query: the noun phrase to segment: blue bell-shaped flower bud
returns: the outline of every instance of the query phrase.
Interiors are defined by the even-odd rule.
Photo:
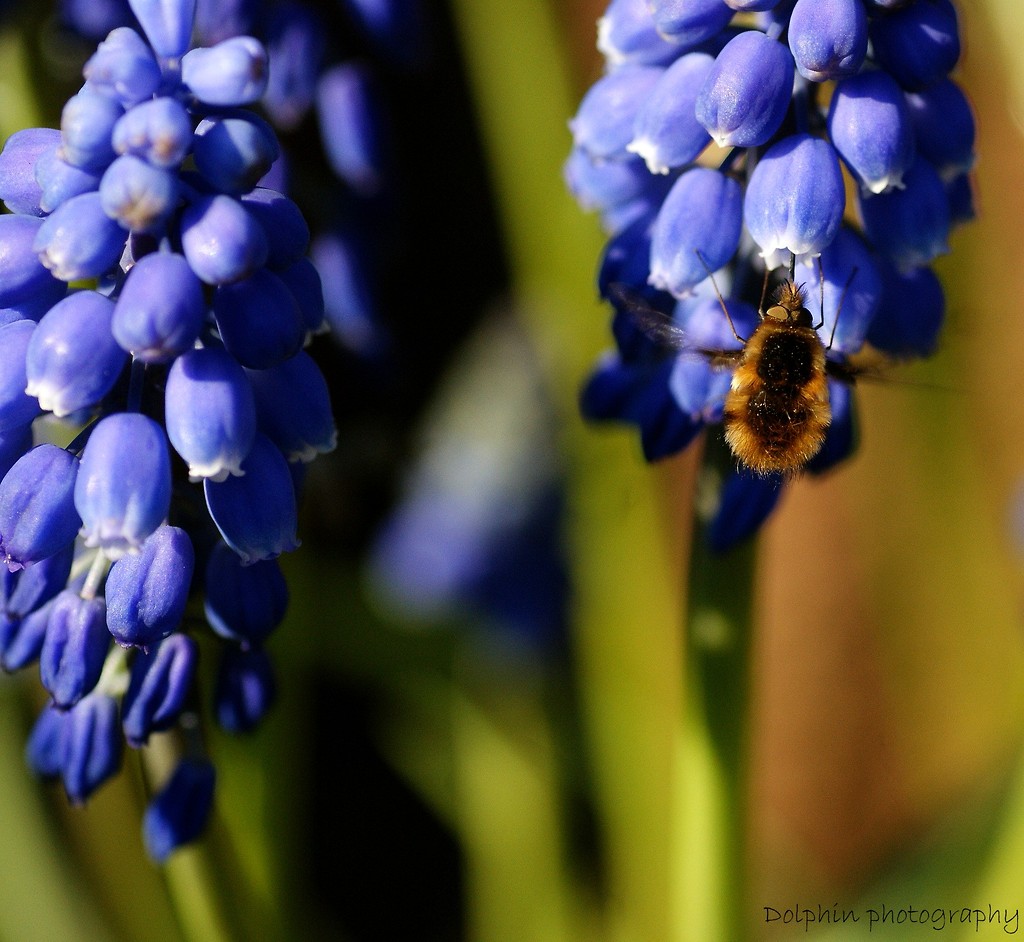
[[[598,35],[597,48],[605,57],[610,68],[614,68],[626,63],[645,65],[657,65],[666,64],[676,58],[681,50],[676,43],[667,41],[656,29],[646,0],[612,0],[597,24]]]
[[[267,86],[268,64],[266,51],[259,41],[250,36],[236,36],[210,47],[192,49],[183,56],[181,66],[182,79],[198,100],[208,105],[232,107],[256,103],[261,98]]]
[[[325,313],[332,335],[347,348],[363,354],[372,353],[381,344],[381,336],[373,291],[365,263],[366,247],[360,240],[360,234],[352,231],[335,230],[319,234],[311,249],[313,261],[321,277]]]
[[[639,221],[647,226],[651,226],[671,186],[660,188],[656,186],[658,182],[673,184],[677,178],[670,175],[652,175],[654,185],[641,196],[627,203],[609,209],[601,214],[601,226],[609,235],[613,235]]]
[[[732,377],[728,370],[716,369],[702,357],[685,352],[676,358],[668,383],[669,389],[679,408],[693,420],[705,423],[721,422],[725,396],[730,388]],[[716,297],[711,292],[710,288],[704,289],[708,281],[702,283],[702,293],[678,302],[675,319],[694,348],[718,349],[738,349],[741,344],[737,341]],[[733,324],[741,335],[749,337],[758,323],[758,314],[749,304],[730,298],[725,302]]]
[[[829,379],[828,383],[831,418],[821,449],[807,464],[806,469],[810,474],[819,475],[828,471],[851,456],[856,448],[858,438],[855,419],[854,398],[850,385],[840,381]]]
[[[195,129],[193,141],[193,155],[198,171],[213,188],[219,192],[237,195],[249,192],[269,170],[281,151],[272,128],[252,113],[206,118]]]
[[[127,107],[151,97],[159,88],[161,81],[161,72],[150,48],[138,33],[129,27],[119,27],[110,32],[83,67],[83,74],[90,88],[112,98]]]
[[[8,596],[0,622],[0,668],[9,672],[17,671],[36,661],[40,655],[54,598],[66,585],[70,572],[74,546],[71,543],[50,557],[16,574],[9,574],[8,578],[17,580],[16,588]]]
[[[246,565],[232,549],[223,543],[218,543],[211,552],[205,572],[204,608],[208,623],[218,635],[246,647],[260,645],[284,619],[288,603],[288,590],[286,581],[277,560],[266,560]]]
[[[906,272],[915,267],[928,264],[939,255],[949,252],[950,210],[944,187],[937,173],[926,160],[917,160],[904,177],[904,188],[860,200],[860,209],[865,231],[870,241],[892,261],[900,271]]]
[[[316,12],[303,6],[294,5],[277,9],[271,16],[267,37],[267,55],[274,65],[270,73],[266,91],[261,102],[274,125],[283,131],[293,130],[299,125],[312,105],[315,94],[317,76],[320,72],[327,33],[325,24]]]
[[[53,303],[64,295],[67,286],[56,279],[41,262],[33,244],[45,220],[28,216],[4,214],[0,216],[0,307],[6,308],[37,300],[41,303]]]
[[[102,784],[120,769],[123,749],[123,741],[118,722],[118,709],[116,699],[98,691],[85,698],[67,713],[61,733],[63,748],[61,771],[67,796],[73,804],[82,804]]]
[[[64,0],[60,7],[60,23],[77,34],[94,42],[98,42],[112,30],[120,26],[130,25],[133,21],[131,11],[122,0]]]
[[[67,584],[74,553],[74,546],[70,542],[55,553],[26,569],[0,574],[3,598],[2,611],[7,617],[22,617],[39,609],[58,594]]]
[[[650,286],[647,282],[650,266],[651,219],[640,219],[614,233],[608,241],[603,252],[599,269],[597,283],[599,295],[612,302],[618,315],[622,313],[622,305],[618,303],[618,297],[612,290],[613,285],[622,284],[637,292],[642,302],[669,316],[675,305],[675,300],[669,295]],[[636,325],[635,317],[622,318],[617,316],[613,320],[612,328],[618,338],[617,324],[622,323],[633,329]],[[644,335],[630,328],[628,335],[632,338]]]
[[[304,351],[300,351],[293,357],[267,370],[248,370],[247,374],[254,392],[259,429],[279,448],[289,462],[310,462],[319,454],[330,452],[336,447],[337,438],[326,381],[315,361]]]
[[[226,646],[222,653],[214,694],[214,713],[217,723],[228,733],[243,733],[254,729],[270,709],[276,696],[276,684],[270,659],[263,649],[256,648],[245,651]]]
[[[776,505],[783,489],[783,482],[779,474],[761,475],[742,468],[729,474],[722,486],[717,509],[707,527],[707,542],[712,552],[723,553],[752,536],[767,518]]]
[[[26,351],[36,327],[30,320],[19,320],[0,327],[0,433],[12,433],[27,426],[41,412],[37,398],[25,394],[26,379],[25,368]]]
[[[279,269],[275,272],[295,299],[299,307],[306,332],[306,343],[314,335],[327,332],[329,328],[326,323],[324,299],[320,275],[313,263],[307,258],[301,258],[283,269]]]
[[[278,157],[265,175],[259,182],[260,186],[279,192],[287,191],[291,185],[291,166],[287,154],[282,150]]]
[[[975,123],[970,104],[961,89],[952,80],[944,79],[917,93],[907,93],[906,99],[919,155],[933,165],[944,180],[948,181],[971,169],[974,162]]]
[[[146,650],[138,651],[132,663],[129,685],[122,702],[122,725],[127,742],[135,749],[147,743],[150,733],[164,731],[172,727],[185,706],[198,661],[198,647],[193,639],[182,633],[174,633]]]
[[[127,355],[114,339],[110,331],[115,302],[95,291],[84,290],[75,292],[56,304],[42,319],[33,334],[26,350],[26,393],[37,397],[41,408],[63,417],[98,403],[113,387],[126,363]]]
[[[61,120],[61,142],[60,155],[67,163],[88,171],[100,172],[114,159],[111,137],[114,125],[124,112],[123,107],[113,99],[92,89],[87,85],[68,101],[63,108]]]
[[[832,243],[823,250],[819,259],[803,258],[796,268],[796,281],[804,285],[807,303],[816,324],[820,318],[825,320],[818,332],[825,345],[830,343],[834,353],[851,354],[860,350],[876,313],[882,292],[881,278],[875,258],[855,232],[842,226]]]
[[[268,243],[261,226],[237,199],[223,194],[202,196],[186,208],[182,217],[182,250],[193,270],[200,279],[208,284],[221,285],[237,281],[250,275],[267,261]]]
[[[215,783],[215,770],[211,763],[203,759],[184,759],[179,763],[172,776],[151,801],[143,817],[143,839],[148,854],[155,863],[163,864],[177,848],[193,841],[202,834],[212,808]]]
[[[647,0],[658,32],[680,46],[683,51],[714,37],[727,25],[734,11],[721,0]]]
[[[197,5],[196,14],[195,32],[198,39],[197,45],[212,46],[232,36],[246,35],[252,33],[256,27],[257,10],[251,0],[213,0]]]
[[[831,243],[839,229],[845,206],[845,194],[840,166],[834,149],[827,141],[804,134],[796,134],[779,141],[764,154],[751,175],[744,201],[743,217],[749,232],[759,247],[769,269],[773,269],[789,261],[789,255],[818,254]]]
[[[43,709],[39,715],[28,738],[25,753],[26,762],[36,774],[46,779],[55,779],[61,775],[64,755],[64,737],[68,714],[49,703]]]
[[[11,213],[41,216],[45,214],[41,206],[42,192],[35,175],[35,166],[41,154],[58,146],[60,139],[59,131],[47,128],[28,128],[16,132],[7,139],[0,154],[0,198]]]
[[[732,258],[738,247],[742,221],[740,184],[735,180],[711,168],[696,167],[687,171],[679,178],[666,198],[655,221],[652,235],[649,284],[680,297],[685,295],[706,278],[709,270],[717,270]]]
[[[380,189],[384,172],[380,119],[381,107],[370,71],[362,64],[349,62],[335,66],[322,73],[317,83],[316,96],[317,114],[325,153],[332,168],[338,176],[359,193],[369,196]]]
[[[756,30],[747,30],[732,38],[714,61],[696,100],[696,117],[719,146],[749,147],[765,143],[777,132],[786,114],[793,91],[794,68],[792,56],[783,44]]]
[[[31,423],[15,426],[8,430],[0,432],[0,476],[5,475],[19,458],[32,447],[33,441]]]
[[[165,96],[142,102],[128,110],[115,124],[112,134],[112,145],[118,155],[132,155],[142,158],[155,167],[173,168],[179,166],[188,153],[192,143],[193,132],[190,118],[184,105],[174,98]]]
[[[926,267],[915,268],[903,274],[882,259],[880,266],[883,288],[878,310],[866,338],[873,347],[894,358],[923,357],[931,355],[935,350],[945,314],[945,301],[942,285],[933,271]]]
[[[184,55],[189,48],[195,17],[196,0],[129,0],[129,6],[143,29],[150,44],[159,56],[166,59],[177,59]]]
[[[259,223],[266,237],[268,246],[267,264],[276,269],[286,266],[304,257],[310,243],[310,231],[302,212],[294,202],[282,193],[265,186],[258,186],[241,198],[242,205]]]
[[[169,252],[158,252],[143,257],[131,268],[114,308],[111,326],[113,336],[122,349],[144,362],[166,362],[191,349],[204,325],[207,309],[201,284],[183,256]]]
[[[867,51],[868,33],[867,17],[862,0],[797,0],[790,19],[788,39],[797,70],[806,79],[816,82],[838,79],[856,74],[863,63]]]
[[[305,336],[305,324],[297,302],[279,277],[267,269],[259,269],[246,279],[218,287],[213,298],[213,309],[219,333],[225,347],[243,366],[253,369],[265,369],[281,363],[301,349]]]
[[[901,89],[887,73],[877,70],[853,76],[838,83],[832,96],[828,118],[829,136],[833,145],[863,188],[870,193],[880,193],[892,187],[901,187],[903,175],[913,162],[915,155],[914,138],[909,109]]]
[[[55,602],[51,601],[21,618],[4,618],[0,626],[0,668],[7,672],[13,672],[23,669],[39,659],[46,634],[47,624]],[[32,567],[29,572],[39,567]]]
[[[42,263],[59,279],[66,282],[99,277],[118,263],[123,252],[128,233],[104,211],[100,194],[96,192],[89,192],[71,198],[62,203],[41,225],[32,245]]]
[[[242,465],[243,476],[232,476],[221,482],[203,481],[208,510],[224,540],[247,563],[272,558],[299,546],[296,536],[297,518],[295,493],[288,464],[277,448],[263,434],[257,433],[252,449]]]
[[[43,686],[48,690],[58,707],[67,708],[77,703],[94,688],[99,680],[110,641],[105,618],[105,603],[102,597],[83,600],[75,590],[66,589],[56,597],[50,612],[40,658],[40,675]]]
[[[627,149],[643,158],[651,173],[667,173],[670,169],[691,163],[710,142],[709,135],[695,113],[698,95],[715,60],[705,53],[694,52],[682,56],[668,67],[636,114],[633,130],[634,135]]]
[[[125,647],[146,647],[166,637],[180,625],[188,598],[194,564],[194,552],[188,534],[179,528],[163,524],[143,542],[140,552],[125,554],[113,564],[107,577],[105,592],[107,628],[116,642]]]
[[[592,422],[616,421],[639,424],[647,410],[647,401],[652,395],[651,390],[657,385],[656,378],[648,369],[640,370],[615,351],[606,351],[598,359],[580,391],[580,411],[585,420]]]
[[[945,183],[945,188],[950,211],[951,227],[968,222],[976,218],[973,187],[969,173],[962,173]]]
[[[575,116],[569,123],[575,146],[583,149],[595,159],[624,159],[627,155],[626,148],[633,138],[636,114],[655,88],[665,70],[658,67],[626,65],[604,76],[592,85],[584,97]]]
[[[54,147],[42,152],[35,166],[35,178],[40,188],[40,208],[46,213],[51,213],[72,197],[97,190],[102,176],[101,172],[85,170],[67,163],[60,156],[60,147]]]
[[[190,480],[209,479],[221,482],[230,475],[241,475],[243,462],[251,450],[256,433],[256,411],[252,388],[242,368],[229,353],[216,347],[188,351],[177,359],[168,374],[165,396],[165,419],[168,436],[176,452],[188,463]]]
[[[657,180],[651,173],[661,173],[663,164],[669,158],[660,154],[658,145],[645,133],[644,138],[637,136],[628,148],[641,155],[649,153],[657,168],[653,171],[639,156],[623,160],[595,160],[583,149],[574,146],[563,167],[563,174],[567,187],[581,208],[587,211],[605,211],[625,204],[645,194]],[[703,128],[698,125],[700,132],[709,140]],[[666,123],[666,132],[672,129]],[[638,125],[642,118],[638,115]]]
[[[158,233],[162,231],[168,218],[177,207],[179,199],[179,184],[177,174],[170,170],[157,167],[134,155],[123,155],[115,159],[104,173],[99,190],[102,208],[107,215],[132,232]]]
[[[44,443],[26,453],[10,470],[0,483],[0,552],[9,570],[13,572],[44,560],[73,542],[82,522],[74,506],[74,486],[78,469],[78,459],[56,445]]]
[[[960,45],[956,12],[951,0],[928,0],[910,4],[887,15],[875,17],[871,22],[870,35],[874,53],[881,67],[891,74],[903,88],[912,91],[924,89],[943,78],[957,63],[960,53]]]
[[[93,429],[82,456],[75,491],[75,505],[83,521],[82,531],[87,547],[101,547],[108,557],[117,558],[131,550],[139,548],[166,518],[170,506],[171,478],[167,441],[162,428],[152,419],[137,413],[116,413],[101,419]]]
[[[618,356],[603,357],[589,378],[581,394],[581,412],[587,420],[598,421],[616,420],[629,422],[638,426],[645,460],[652,462],[677,452],[689,445],[704,425],[684,413],[675,402],[668,385],[673,366],[672,360],[666,360],[653,369],[647,364],[637,365],[623,362]]]

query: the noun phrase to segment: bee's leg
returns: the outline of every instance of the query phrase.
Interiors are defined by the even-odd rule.
[[[742,337],[737,331],[727,307],[724,299],[717,285],[712,271],[698,249],[694,250],[710,279],[718,300],[729,324],[731,330],[735,338],[740,342],[744,344],[747,342],[747,338]]]

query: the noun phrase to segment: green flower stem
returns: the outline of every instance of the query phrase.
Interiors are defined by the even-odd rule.
[[[275,915],[267,901],[258,899],[258,889],[235,851],[234,839],[239,836],[237,829],[224,827],[216,809],[202,839],[175,852],[163,867],[170,898],[178,919],[182,936],[189,942],[239,942],[254,938],[273,940],[283,937]],[[159,734],[152,737],[141,756],[149,791],[155,790],[170,776],[181,753],[176,734]],[[223,783],[219,783],[221,802],[224,798]]]
[[[752,587],[756,544],[749,541],[726,555],[713,554],[707,547],[704,532],[698,532],[693,545],[690,572],[690,610],[687,636],[687,736],[690,758],[701,765],[690,769],[689,799],[684,820],[687,846],[686,910],[696,938],[738,941],[746,936],[744,880],[747,783],[746,767],[751,635]]]

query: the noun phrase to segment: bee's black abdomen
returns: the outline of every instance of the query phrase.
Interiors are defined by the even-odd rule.
[[[727,443],[742,464],[760,474],[797,472],[820,450],[830,419],[824,348],[812,327],[782,320],[774,315],[764,319],[745,346],[743,359],[733,376],[732,386],[724,407],[725,433]]]
[[[810,416],[809,410],[800,403],[798,386],[775,386],[759,389],[750,397],[747,408],[747,420],[750,430],[761,442],[766,451],[770,453],[788,449],[802,434]]]
[[[757,374],[763,382],[773,387],[800,387],[808,382],[813,375],[816,334],[810,336],[803,330],[776,330],[766,337],[757,364]]]

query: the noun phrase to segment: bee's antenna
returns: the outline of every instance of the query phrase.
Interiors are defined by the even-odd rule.
[[[791,255],[789,267],[789,280],[795,284],[795,277],[796,255],[795,253],[791,252]]]
[[[731,330],[735,338],[743,344],[747,344],[747,338],[742,337],[737,331],[727,307],[724,299],[717,285],[712,271],[703,257],[699,249],[695,249],[694,251],[708,275],[710,279],[720,305],[728,321]]]
[[[846,282],[842,291],[837,309],[836,316],[826,350],[830,350],[832,346],[840,315],[847,292],[859,268],[855,266],[852,270]]]

